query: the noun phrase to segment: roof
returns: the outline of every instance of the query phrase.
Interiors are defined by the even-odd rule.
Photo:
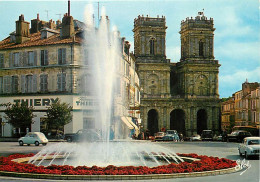
[[[246,137],[246,139],[255,140],[260,140],[260,137]]]
[[[56,34],[51,36],[50,37],[45,39],[41,39],[41,33],[39,32],[32,34],[29,36],[30,40],[20,44],[10,42],[10,36],[0,42],[0,50],[8,49],[25,48],[23,47],[41,46],[52,45],[61,44],[76,43],[80,43],[82,42],[82,38],[76,34],[75,39],[75,41],[73,41],[73,37],[65,38],[63,39],[61,38],[59,33]]]

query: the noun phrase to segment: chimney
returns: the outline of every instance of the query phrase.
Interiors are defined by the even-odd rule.
[[[65,14],[62,20],[61,33],[61,38],[67,38],[71,37],[75,34],[74,30],[74,26],[73,17],[68,15],[69,14]]]
[[[16,21],[16,33],[15,35],[16,43],[22,43],[28,40],[29,40],[29,34],[30,36],[29,28],[29,24],[31,23],[24,21],[24,17],[23,13],[20,17],[19,15],[19,20]]]
[[[41,22],[39,18],[39,14],[37,14],[37,19],[35,19],[31,20],[31,28],[30,32],[31,34],[36,33],[39,31],[40,31],[41,27],[41,23],[39,22]]]

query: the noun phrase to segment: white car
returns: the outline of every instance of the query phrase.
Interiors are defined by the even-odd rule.
[[[260,148],[260,137],[246,137],[240,145],[239,143],[238,149],[240,156],[245,155],[245,157],[247,160],[249,156],[256,156],[260,154],[259,152]]]
[[[194,134],[196,135],[192,135],[190,138],[190,141],[201,141],[201,136],[197,134]]]
[[[29,144],[35,144],[35,146],[39,146],[39,144],[46,145],[48,142],[48,140],[43,133],[39,132],[31,132],[27,133],[24,137],[19,138],[18,141],[20,146],[23,146],[23,144],[31,145]]]

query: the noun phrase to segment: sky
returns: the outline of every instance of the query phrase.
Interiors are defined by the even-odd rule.
[[[84,21],[84,11],[87,4],[92,3],[95,10],[95,17],[98,17],[98,1],[101,13],[101,7],[105,7],[107,16],[109,16],[111,27],[116,26],[120,32],[122,37],[125,37],[131,44],[131,49],[133,50],[133,26],[134,19],[141,15],[153,17],[162,16],[166,16],[166,23],[168,27],[166,33],[166,56],[173,62],[179,62],[180,58],[180,22],[188,17],[195,17],[199,12],[204,10],[204,15],[214,19],[214,25],[216,29],[214,33],[214,55],[221,65],[219,69],[219,90],[220,98],[232,96],[233,93],[242,89],[242,84],[247,80],[250,82],[260,82],[260,44],[259,4],[259,0],[152,0],[145,0],[141,1],[133,0],[119,0],[115,1],[109,0],[97,1],[77,0],[71,0],[71,15],[76,19]],[[0,0],[0,40],[2,40],[15,30],[15,22],[21,14],[24,14],[25,20],[29,22],[37,17],[37,13],[41,14],[39,19],[47,21],[49,19],[56,20],[63,16],[67,11],[67,0],[51,1],[40,1],[36,0],[32,1],[6,1]]]

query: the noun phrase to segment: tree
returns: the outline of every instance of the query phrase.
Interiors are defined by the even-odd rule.
[[[22,103],[14,104],[8,103],[6,104],[1,104],[6,107],[7,107],[5,111],[4,109],[5,116],[9,123],[15,128],[19,128],[23,131],[25,131],[26,128],[31,128],[32,120],[35,115],[33,115],[33,112],[34,108],[27,105],[27,103]]]
[[[47,117],[45,120],[47,124],[47,129],[49,132],[53,129],[56,129],[56,135],[58,131],[62,126],[62,131],[64,126],[65,125],[72,121],[72,113],[71,115],[72,107],[68,105],[70,104],[65,103],[61,103],[59,99],[56,103],[53,103],[48,107],[47,112]]]

